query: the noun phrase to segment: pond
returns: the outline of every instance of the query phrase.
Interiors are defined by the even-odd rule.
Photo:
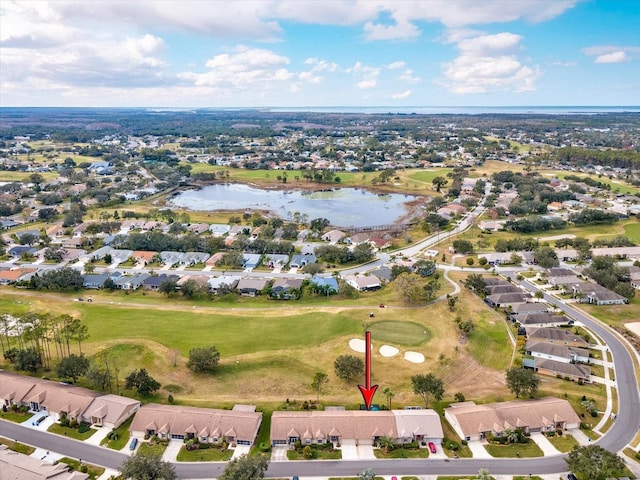
[[[242,184],[215,184],[195,190],[187,190],[179,193],[170,200],[173,205],[197,211],[240,210],[258,210],[269,211],[285,219],[292,219],[297,212],[308,220],[316,218],[327,218],[333,226],[346,227],[352,226],[359,227],[393,224],[409,213],[409,203],[421,198],[413,195],[395,194],[376,194],[363,189],[353,188],[337,188],[319,191],[286,190],[265,190]]]

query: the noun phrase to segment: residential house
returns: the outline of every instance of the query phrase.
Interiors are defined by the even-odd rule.
[[[159,253],[160,259],[163,265],[170,267],[176,265],[180,263],[185,254],[186,253],[174,251],[163,251]]]
[[[0,285],[8,285],[23,281],[28,277],[30,278],[37,270],[36,268],[14,268],[16,269],[4,270],[0,271]]]
[[[111,254],[114,250],[112,247],[108,246],[104,246],[88,254],[90,260],[93,261],[99,261],[103,259],[106,255],[111,255]]]
[[[142,265],[146,265],[153,262],[154,257],[158,254],[154,251],[134,251],[132,255],[138,264]]]
[[[315,275],[310,279],[310,283],[317,286],[319,290],[320,289],[326,288],[327,295],[331,294],[338,293],[339,287],[337,279],[333,277],[328,277]]]
[[[204,263],[212,256],[208,253],[202,252],[186,252],[179,262],[183,265],[192,266],[198,264]]]
[[[337,243],[343,238],[346,236],[346,233],[339,230],[334,229],[322,235],[321,237],[323,241],[333,244]]]
[[[548,305],[544,303],[540,302],[533,302],[529,303],[525,303],[515,304],[511,307],[510,315],[518,320],[521,315],[536,314],[544,314],[549,312],[550,310]]]
[[[368,273],[375,276],[382,282],[387,283],[391,281],[392,277],[392,269],[387,266],[383,265],[378,268],[373,270]]]
[[[237,282],[236,290],[242,295],[251,296],[255,296],[260,294],[265,288],[268,282],[268,280],[264,278],[242,278]]]
[[[564,249],[558,248],[554,250],[560,262],[573,262],[579,260],[579,252],[575,249],[568,249],[570,248]]]
[[[194,224],[190,224],[187,228],[188,231],[198,235],[210,230],[209,229],[210,225],[205,223],[196,223]]]
[[[133,275],[124,275],[118,278],[114,281],[116,288],[131,291],[136,290],[142,286],[145,280],[149,278],[151,275],[144,273]]]
[[[573,286],[574,293],[579,296],[579,303],[588,303],[600,305],[625,304],[629,302],[627,298],[612,291],[598,284],[590,282],[584,282]]]
[[[252,230],[252,227],[248,226],[238,225],[233,225],[228,232],[229,236],[234,236],[239,234],[246,235],[250,235]]]
[[[243,261],[243,268],[248,269],[253,269],[257,267],[260,263],[262,257],[260,254],[244,253],[242,254]]]
[[[304,280],[300,278],[277,278],[274,282],[271,289],[271,297],[286,300],[299,298],[302,286]]]
[[[485,297],[485,302],[489,304],[492,307],[502,308],[513,307],[518,304],[524,304],[531,298],[528,294],[522,293],[508,293],[492,295]]]
[[[44,462],[39,458],[32,457],[9,449],[6,445],[0,444],[0,472],[3,479],[11,480],[86,480],[90,477],[87,473],[83,473],[70,469],[68,465],[64,463],[57,463],[53,464]]]
[[[503,285],[497,285],[485,286],[484,291],[485,295],[494,295],[506,293],[521,293],[522,289],[516,285],[507,282]]]
[[[110,253],[112,260],[112,264],[119,264],[127,261],[133,254],[133,250],[116,249],[112,249]]]
[[[231,228],[229,225],[223,224],[213,224],[209,225],[209,230],[214,237],[219,237],[229,233],[229,232]]]
[[[293,445],[300,441],[303,445],[328,443],[339,444],[373,445],[383,437],[389,437],[400,443],[408,443],[416,441],[440,443],[444,437],[438,414],[431,410],[413,410],[371,411],[333,409],[322,411],[273,411],[271,423],[270,440],[272,445]]]
[[[459,436],[467,441],[485,439],[489,433],[498,436],[508,429],[521,429],[526,433],[547,431],[579,429],[580,419],[567,400],[550,397],[540,398],[541,399],[523,400],[477,405],[473,402],[455,403],[445,409],[445,417]]]
[[[481,221],[478,225],[479,228],[484,231],[496,232],[502,230],[504,227],[505,222],[506,224],[506,220],[502,221],[497,221],[491,220],[489,221]]]
[[[13,258],[19,258],[23,255],[31,255],[35,254],[38,250],[38,248],[27,245],[19,245],[12,247],[7,250],[8,255]]]
[[[266,254],[264,258],[263,263],[270,268],[281,268],[285,266],[289,261],[289,256],[284,254]]]
[[[181,290],[182,285],[190,281],[193,281],[202,286],[207,285],[208,290],[208,277],[203,275],[183,275],[176,281],[176,286],[178,290]]]
[[[290,268],[301,268],[309,264],[316,263],[317,259],[315,255],[310,253],[301,255],[299,254],[293,255],[292,259],[290,263]]]
[[[511,316],[511,321],[517,321],[522,327],[548,327],[565,325],[573,322],[569,318],[563,315],[556,315],[546,312],[548,313],[526,313],[515,316]]]
[[[610,256],[622,259],[640,259],[640,247],[637,246],[633,247],[626,247],[604,248],[592,248],[592,256]]]
[[[111,278],[114,282],[122,275],[118,272],[111,273],[107,272],[97,274],[86,274],[82,275],[83,279],[83,287],[86,289],[103,289],[106,281]]]
[[[226,252],[217,252],[210,257],[205,261],[205,265],[209,267],[215,267],[220,260],[224,257],[225,253]]]
[[[223,275],[218,277],[210,277],[208,280],[209,289],[212,293],[217,294],[222,292],[226,293],[231,291],[235,289],[239,281],[240,277],[227,275]]]
[[[524,364],[525,368],[529,368],[533,369],[540,374],[549,376],[562,378],[573,381],[579,381],[587,383],[591,382],[591,371],[588,366],[579,364],[572,363],[560,362],[555,360],[538,358],[531,359],[525,359]]]
[[[527,327],[527,336],[529,340],[542,341],[550,343],[563,345],[578,348],[588,348],[588,342],[581,336],[573,332],[569,329],[555,328],[543,328]]]
[[[382,286],[380,279],[374,275],[348,275],[344,277],[345,282],[354,288],[359,291],[366,291],[377,290],[381,288]]]
[[[640,267],[629,267],[630,275],[630,282],[632,287],[636,289],[640,289]]]
[[[195,439],[202,443],[219,444],[225,442],[231,445],[244,445],[251,446],[255,441],[262,419],[262,412],[256,412],[254,406],[242,405],[235,405],[232,410],[212,409],[171,405],[148,404],[141,407],[134,418],[129,430],[135,435],[157,435],[162,439]]]
[[[348,237],[344,240],[346,244],[354,245],[354,246],[369,242],[371,237],[370,233],[362,232],[363,233],[358,233]]]
[[[380,236],[372,235],[369,240],[369,242],[372,246],[374,248],[381,250],[392,247],[393,243],[392,238],[385,238]]]
[[[514,254],[521,256],[518,252],[495,252],[493,253],[478,254],[478,258],[485,258],[488,264],[492,266],[496,265],[509,264],[511,263],[511,260]]]
[[[19,223],[11,219],[0,219],[0,230],[9,229],[19,225]]]
[[[534,340],[529,340],[526,344],[526,354],[535,357],[566,363],[589,363],[589,351],[585,349],[574,348],[563,345]]]
[[[176,282],[181,278],[177,275],[172,275],[163,274],[156,276],[154,275],[150,276],[143,281],[143,290],[158,290],[160,285],[165,282],[170,281]]]

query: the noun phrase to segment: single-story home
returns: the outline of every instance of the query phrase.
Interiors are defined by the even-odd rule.
[[[133,257],[136,261],[136,262],[140,264],[145,265],[152,262],[154,258],[157,254],[157,252],[153,251],[134,251],[133,253]]]
[[[588,348],[588,342],[582,337],[574,333],[569,329],[553,328],[537,328],[527,327],[527,337],[531,340],[541,341],[579,348]]]
[[[590,368],[585,365],[571,363],[561,362],[550,359],[535,358],[531,359],[524,359],[524,368],[531,368],[540,374],[555,377],[559,377],[573,381],[580,381],[588,383],[590,382],[591,372]]]
[[[550,397],[530,400],[519,400],[489,404],[477,405],[473,402],[455,403],[445,409],[445,417],[460,437],[468,441],[486,438],[487,434],[500,435],[504,430],[521,428],[526,433],[545,431],[576,429],[580,427],[580,419],[567,400]]]
[[[281,299],[296,299],[299,297],[302,284],[304,280],[300,278],[277,278],[274,282],[271,289],[271,297]]]
[[[223,224],[212,224],[210,225],[209,226],[209,230],[213,236],[217,237],[222,236],[230,232],[231,227],[229,225]]]
[[[579,296],[579,302],[600,305],[625,304],[628,303],[628,299],[598,284],[590,282],[584,282],[572,286],[574,293]]]
[[[156,276],[150,276],[143,281],[143,289],[148,290],[158,290],[160,285],[165,282],[169,281],[173,281],[177,282],[180,277],[177,275],[172,275],[163,274]]]
[[[510,306],[513,307],[518,304],[524,304],[531,298],[528,294],[522,293],[506,293],[502,294],[490,295],[485,298],[485,302],[492,306],[492,307],[505,308]]]
[[[511,314],[512,316],[519,317],[522,315],[533,314],[541,314],[549,312],[549,308],[547,304],[540,302],[531,302],[529,303],[523,303],[512,305]]]
[[[261,293],[265,288],[268,282],[268,280],[264,278],[242,278],[237,282],[236,290],[242,295],[255,296]]]
[[[32,412],[45,412],[50,415],[54,415],[58,420],[63,414],[72,420],[116,428],[137,411],[141,404],[137,400],[110,394],[106,394],[67,384],[12,373],[0,370],[0,403],[9,407],[14,404],[20,406],[27,405]]]
[[[354,288],[359,291],[367,291],[380,289],[382,286],[380,279],[374,275],[364,276],[366,275],[348,275],[344,278],[345,282]]]
[[[35,254],[38,250],[38,248],[28,245],[19,245],[12,247],[7,250],[8,255],[13,258],[20,257],[24,254],[31,255]]]
[[[5,270],[0,271],[0,285],[7,285],[22,281],[25,277],[30,276],[38,270],[35,268],[15,268],[17,269]]]
[[[217,277],[210,277],[208,280],[209,290],[215,294],[218,294],[223,291],[225,292],[229,292],[235,289],[240,279],[240,277],[228,275],[224,275]]]
[[[589,351],[585,349],[569,347],[564,345],[551,343],[543,341],[539,341],[534,339],[535,340],[528,340],[526,344],[526,354],[532,356],[564,363],[574,363],[578,362],[583,363],[589,363]]]
[[[89,478],[88,474],[73,470],[70,470],[68,465],[64,463],[51,464],[43,461],[39,458],[32,457],[9,449],[6,445],[0,444],[0,470],[3,479],[54,480],[85,480]]]
[[[497,285],[485,286],[484,291],[485,295],[494,295],[506,293],[522,293],[522,290],[516,285],[507,282],[503,285]]]
[[[530,313],[520,314],[516,316],[511,316],[511,321],[517,321],[521,326],[528,327],[549,327],[569,324],[572,321],[567,317],[563,315],[556,315],[546,312],[548,313]]]
[[[336,278],[332,277],[327,277],[315,275],[310,279],[310,283],[320,288],[326,288],[328,294],[338,293],[339,289],[339,286]]]
[[[180,263],[185,254],[186,253],[174,251],[163,251],[159,254],[162,264],[169,266],[169,267]]]
[[[243,259],[243,268],[248,269],[252,269],[257,267],[260,263],[262,256],[259,254],[243,253],[242,257]]]
[[[331,443],[336,444],[353,443],[357,445],[372,445],[384,437],[389,437],[400,443],[408,443],[417,441],[441,443],[444,435],[438,414],[432,410],[407,410],[377,411],[332,409],[323,411],[277,411],[272,414],[270,439],[272,445],[293,445],[299,441],[305,444],[316,444]]]
[[[317,258],[314,254],[308,253],[306,254],[299,254],[293,255],[292,259],[290,263],[290,268],[301,268],[309,264],[317,263]]]
[[[109,279],[113,280],[115,282],[122,274],[119,272],[113,272],[111,273],[105,272],[98,274],[86,274],[82,275],[83,279],[83,287],[86,289],[100,289],[104,287],[105,282]]]
[[[124,290],[136,290],[141,287],[146,279],[150,277],[150,275],[145,273],[141,273],[141,274],[122,276],[118,278],[114,281],[117,288]]]
[[[354,246],[369,242],[371,236],[370,233],[362,232],[361,232],[348,237],[344,240],[346,244],[354,245]]]
[[[262,412],[255,412],[255,406],[243,405],[235,405],[232,410],[211,409],[171,405],[148,404],[141,407],[137,413],[130,427],[130,431],[135,435],[157,435],[162,439],[195,439],[203,443],[225,443],[250,446],[254,444],[262,419]]]
[[[347,235],[346,234],[346,233],[342,231],[338,230],[330,230],[330,231],[326,233],[321,236],[322,240],[330,243],[334,244],[338,242]]]
[[[270,268],[283,267],[289,262],[289,256],[284,254],[266,254],[263,263]]]
[[[184,265],[191,266],[201,263],[205,263],[209,259],[211,255],[209,253],[201,252],[188,252],[180,259],[180,263]]]

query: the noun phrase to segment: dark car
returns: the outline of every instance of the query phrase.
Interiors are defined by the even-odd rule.
[[[34,420],[33,425],[38,426],[48,417],[45,415],[40,417],[35,421]]]
[[[570,480],[578,480],[576,476],[572,473],[570,473],[567,475],[567,479]]]
[[[429,442],[428,445],[428,447],[431,453],[436,453],[437,451],[435,444],[433,442]]]
[[[138,442],[138,439],[134,437],[131,441],[129,447],[129,448],[131,451],[135,450],[136,447]]]

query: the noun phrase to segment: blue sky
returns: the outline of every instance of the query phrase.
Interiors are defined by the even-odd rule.
[[[0,4],[0,106],[264,107],[397,106],[640,105],[640,0],[250,0],[70,1],[3,0]]]

